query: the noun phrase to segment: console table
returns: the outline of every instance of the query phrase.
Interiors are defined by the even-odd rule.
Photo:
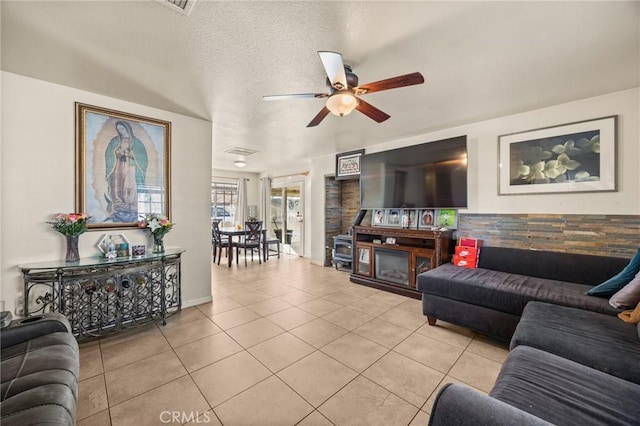
[[[354,259],[353,271],[350,277],[351,282],[362,284],[415,298],[421,298],[421,293],[416,289],[417,275],[427,271],[449,261],[451,257],[450,249],[452,238],[452,230],[425,230],[375,227],[355,226],[354,231]]]
[[[180,249],[167,249],[163,254],[150,253],[141,257],[126,257],[110,260],[102,257],[82,258],[77,262],[53,261],[19,265],[24,277],[24,315],[29,316],[51,312],[59,312],[66,316],[72,327],[73,334],[79,338],[93,338],[130,329],[154,321],[161,320],[165,325],[167,317],[181,309],[181,255],[184,251]]]

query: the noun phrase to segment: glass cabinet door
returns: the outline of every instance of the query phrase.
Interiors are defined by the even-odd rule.
[[[357,265],[356,269],[357,273],[362,275],[371,276],[371,247],[361,247],[360,245],[357,249],[357,253],[356,260]]]
[[[426,272],[434,268],[433,262],[434,258],[432,254],[413,253],[413,268],[414,273],[412,278],[413,278],[412,286],[416,288],[417,282],[417,276],[422,273]]]

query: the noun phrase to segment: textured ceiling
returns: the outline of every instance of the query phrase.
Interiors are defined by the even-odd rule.
[[[346,2],[295,2],[197,1],[188,17],[156,1],[1,1],[2,36],[2,66],[4,70],[213,121],[213,168],[230,169],[237,156],[224,153],[227,148],[238,146],[260,151],[249,157],[247,171],[269,171],[318,156],[356,149],[403,137],[640,86],[640,2],[629,2],[479,2]],[[317,50],[339,51],[363,83],[418,71],[425,76],[426,84],[365,95],[366,100],[392,116],[381,125],[356,112],[343,118],[328,116],[317,128],[304,127],[324,105],[321,99],[264,102],[262,95],[326,91],[324,73]]]

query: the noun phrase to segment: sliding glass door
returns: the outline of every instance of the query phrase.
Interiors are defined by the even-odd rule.
[[[270,226],[276,237],[280,239],[284,246],[283,252],[303,256],[304,242],[304,219],[303,214],[304,210],[303,197],[303,181],[272,184],[270,201],[271,211],[271,219]]]

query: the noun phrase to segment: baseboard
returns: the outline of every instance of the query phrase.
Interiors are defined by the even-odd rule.
[[[182,302],[182,308],[187,308],[189,307],[198,305],[208,303],[212,301],[212,296],[207,296],[203,297],[191,300],[185,301]]]
[[[314,260],[310,260],[310,263],[317,266],[324,266],[324,262],[322,261]]]

